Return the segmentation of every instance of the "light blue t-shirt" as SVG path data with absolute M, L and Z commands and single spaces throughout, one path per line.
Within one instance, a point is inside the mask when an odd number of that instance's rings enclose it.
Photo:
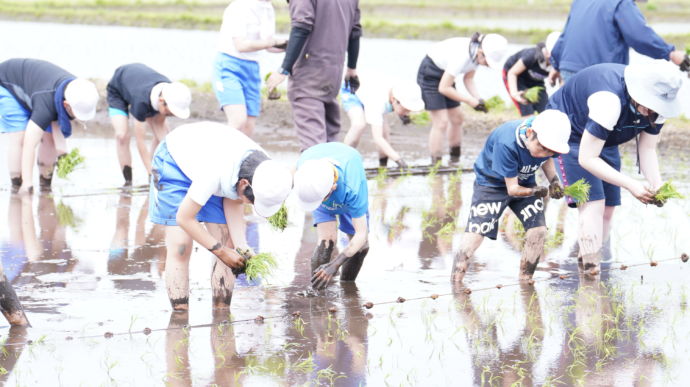
M 525 120 L 518 120 L 510 121 L 496 128 L 489 136 L 481 152 L 474 165 L 477 184 L 490 187 L 506 188 L 505 178 L 517 177 L 519 186 L 530 187 L 536 185 L 535 173 L 549 157 L 538 158 L 532 157 L 521 138 L 520 133 L 525 134 L 526 128 L 530 125 L 533 118 Z
M 334 214 L 347 214 L 354 218 L 364 217 L 368 210 L 368 191 L 366 175 L 363 165 L 362 158 L 358 151 L 351 147 L 339 142 L 331 142 L 316 145 L 309 148 L 302 153 L 297 164 L 299 168 L 306 160 L 328 159 L 337 169 L 338 174 L 337 187 L 327 200 L 321 204 L 319 208 Z

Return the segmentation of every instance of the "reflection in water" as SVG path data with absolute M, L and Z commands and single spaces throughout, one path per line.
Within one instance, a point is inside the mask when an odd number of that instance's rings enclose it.
M 11 375 L 27 343 L 27 327 L 16 326 L 10 328 L 8 336 L 3 341 L 0 345 L 0 371 L 0 384 L 5 385 L 5 384 Z
M 126 278 L 112 278 L 117 289 L 151 291 L 156 289 L 155 279 L 131 278 L 134 276 L 152 272 L 152 269 L 156 271 L 159 278 L 165 262 L 164 230 L 162 226 L 154 224 L 148 233 L 146 233 L 146 221 L 148 213 L 148 197 L 141 206 L 137 218 L 135 230 L 133 252 L 129 254 L 130 245 L 129 241 L 130 217 L 132 202 L 132 195 L 124 192 L 120 196 L 116 213 L 116 223 L 115 232 L 113 236 L 108 257 L 108 273 Z
M 452 240 L 457 230 L 457 217 L 462 206 L 461 183 L 461 172 L 447 176 L 447 193 L 444 193 L 444 178 L 439 176 L 429 178 L 431 188 L 432 200 L 430 210 L 422 212 L 421 237 L 418 253 L 422 269 L 429 269 L 434 261 L 452 251 Z

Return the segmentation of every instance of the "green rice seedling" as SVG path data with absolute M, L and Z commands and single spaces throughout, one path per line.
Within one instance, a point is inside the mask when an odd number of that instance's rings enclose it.
M 277 266 L 277 262 L 273 254 L 269 253 L 261 253 L 253 256 L 247 260 L 245 273 L 248 279 L 251 280 L 268 277 L 275 268 Z
M 376 176 L 376 181 L 378 186 L 382 186 L 385 182 L 388 176 L 387 173 L 387 168 L 385 167 L 378 167 L 378 172 Z
M 666 202 L 669 199 L 673 198 L 684 199 L 685 197 L 678 192 L 671 181 L 667 181 L 657 191 L 654 198 L 662 202 Z
M 452 221 L 445 224 L 440 228 L 438 232 L 438 236 L 444 239 L 448 239 L 452 238 L 456 230 L 456 222 Z
M 587 202 L 589 196 L 589 192 L 591 185 L 582 178 L 578 180 L 574 183 L 569 185 L 564 188 L 564 194 L 571 197 L 576 201 L 577 205 Z
M 532 103 L 536 103 L 540 101 L 540 94 L 544 89 L 544 87 L 540 86 L 536 86 L 528 89 L 523 93 L 523 97 L 529 102 Z
M 73 211 L 71 207 L 67 205 L 61 201 L 56 205 L 56 210 L 58 219 L 58 223 L 62 226 L 76 228 L 80 225 L 82 220 L 78 217 L 75 216 Z
M 59 158 L 57 164 L 57 173 L 58 177 L 65 179 L 77 166 L 83 163 L 85 159 L 80 153 L 79 148 L 73 148 L 71 152 Z
M 283 203 L 278 211 L 273 215 L 267 219 L 270 225 L 275 229 L 280 231 L 284 231 L 288 224 L 288 214 L 287 209 L 284 203 Z
M 290 367 L 296 371 L 304 374 L 308 374 L 312 372 L 316 366 L 316 365 L 313 359 L 312 353 L 309 353 L 309 355 L 306 359 L 302 360 L 298 360 L 298 361 Z
M 686 46 L 685 51 L 687 55 L 690 55 L 690 46 Z
M 494 96 L 484 101 L 485 105 L 488 110 L 491 111 L 500 111 L 505 109 L 505 104 L 502 98 L 498 96 Z
M 436 176 L 442 164 L 442 161 L 440 160 L 437 162 L 429 169 L 428 174 L 428 178 L 431 180 L 433 180 Z
M 422 111 L 422 112 L 410 114 L 410 118 L 412 123 L 419 126 L 425 126 L 429 125 L 430 121 L 430 116 L 428 112 L 429 111 Z

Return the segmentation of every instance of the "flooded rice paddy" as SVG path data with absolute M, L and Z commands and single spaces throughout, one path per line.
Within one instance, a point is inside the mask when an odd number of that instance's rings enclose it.
M 257 284 L 241 279 L 236 284 L 231 310 L 214 311 L 211 307 L 210 271 L 213 256 L 203 248 L 194 250 L 191 261 L 190 313 L 172 313 L 163 281 L 165 255 L 163 230 L 147 221 L 147 189 L 120 190 L 114 141 L 107 130 L 86 133 L 79 133 L 69 146 L 78 146 L 87 159 L 85 167 L 74 172 L 70 180 L 55 180 L 53 194 L 22 197 L 9 195 L 5 169 L 0 170 L 0 252 L 5 275 L 15 288 L 32 325 L 31 329 L 0 327 L 0 381 L 8 385 L 74 386 L 305 385 L 371 386 L 444 385 L 687 385 L 690 348 L 690 323 L 688 277 L 690 267 L 677 257 L 690 250 L 690 201 L 673 201 L 663 208 L 645 207 L 624 192 L 623 206 L 615 216 L 612 238 L 600 281 L 578 277 L 577 261 L 569 255 L 575 239 L 576 213 L 555 201 L 548 204 L 549 254 L 539 266 L 533 284 L 516 285 L 519 264 L 518 239 L 503 231 L 497 241 L 484 241 L 462 286 L 454 288 L 449 281 L 450 267 L 467 219 L 473 174 L 370 179 L 370 251 L 356 284 L 341 284 L 337 281 L 316 297 L 307 294 L 310 260 L 317 239 L 309 218 L 288 201 L 290 226 L 283 232 L 274 231 L 267 223 L 251 218 L 247 236 L 255 250 L 275 253 L 280 265 L 274 276 Z M 280 136 L 291 132 L 258 131 L 275 157 L 294 162 L 297 153 Z M 680 192 L 688 194 L 687 166 L 674 155 L 664 154 L 663 176 L 675 179 Z M 426 160 L 424 150 L 404 151 L 418 164 Z M 135 165 L 135 184 L 144 185 L 141 165 Z M 624 156 L 624 167 L 632 174 L 634 154 Z M 467 149 L 463 166 L 470 167 L 474 149 Z M 6 141 L 0 137 L 0 151 L 6 152 Z M 408 139 L 403 141 L 413 148 L 416 140 Z

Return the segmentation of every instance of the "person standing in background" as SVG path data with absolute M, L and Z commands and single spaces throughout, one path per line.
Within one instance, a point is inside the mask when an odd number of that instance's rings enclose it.
M 596 64 L 607 63 L 629 64 L 629 52 L 630 48 L 651 58 L 669 60 L 686 72 L 690 70 L 690 58 L 682 51 L 676 50 L 674 46 L 665 42 L 647 23 L 634 0 L 574 0 L 566 24 L 553 50 L 551 60 L 553 68 L 549 75 L 549 80 L 552 84 L 558 80 L 565 82 L 580 70 Z
M 235 0 L 225 9 L 218 45 L 218 53 L 214 65 L 214 91 L 227 120 L 229 126 L 240 130 L 248 136 L 252 136 L 256 119 L 261 109 L 261 79 L 258 61 L 263 50 L 276 53 L 282 52 L 287 44 L 287 40 L 274 37 L 275 31 L 275 13 L 270 0 Z
M 337 98 L 341 83 L 346 52 L 347 54 L 347 68 L 344 79 L 355 93 L 359 85 L 356 68 L 359 51 L 359 44 L 361 33 L 359 0 L 318 1 L 310 0 L 293 0 L 289 2 L 291 22 L 291 29 L 285 57 L 281 68 L 270 76 L 266 84 L 269 93 L 289 76 L 288 93 L 301 150 L 320 143 L 336 141 L 340 130 L 340 108 Z

